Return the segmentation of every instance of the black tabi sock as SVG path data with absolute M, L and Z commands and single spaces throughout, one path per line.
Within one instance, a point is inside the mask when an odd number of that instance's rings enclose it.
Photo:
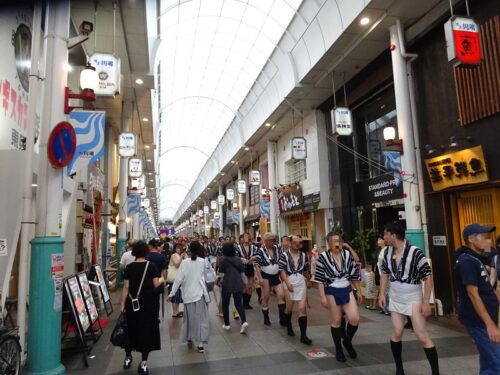
M 342 345 L 342 339 L 343 335 L 341 327 L 331 327 L 331 334 L 335 345 L 336 353 L 336 359 L 341 362 L 345 362 L 346 361 L 345 356 L 343 352 Z
M 307 316 L 303 316 L 298 318 L 298 322 L 300 329 L 301 337 L 303 338 L 307 336 Z
M 438 355 L 437 351 L 435 347 L 430 347 L 432 348 L 424 348 L 425 353 L 428 360 L 430 364 L 432 372 L 432 375 L 439 375 L 439 368 Z
M 344 338 L 345 340 L 346 334 L 346 323 L 345 316 L 342 316 L 341 323 L 339 328 L 341 329 L 342 334 L 342 338 Z
M 351 341 L 358 329 L 358 325 L 354 326 L 348 323 L 347 325 L 346 332 L 346 340 L 347 338 L 350 342 Z
M 286 324 L 285 310 L 285 306 L 287 306 L 283 303 L 279 304 L 278 303 L 279 319 L 280 325 L 285 326 L 286 326 L 287 322 Z
M 400 374 L 404 374 L 403 370 L 402 355 L 402 343 L 401 341 L 397 342 L 391 340 L 390 343 L 393 356 L 396 365 L 397 373 Z

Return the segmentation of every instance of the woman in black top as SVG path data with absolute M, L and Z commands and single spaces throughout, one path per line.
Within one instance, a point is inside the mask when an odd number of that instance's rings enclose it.
M 233 297 L 234 303 L 240 317 L 241 325 L 240 333 L 245 334 L 248 326 L 245 311 L 243 304 L 243 291 L 246 286 L 243 281 L 242 276 L 244 271 L 244 267 L 239 257 L 235 257 L 235 248 L 233 244 L 227 241 L 222 247 L 222 256 L 219 262 L 219 273 L 223 274 L 222 289 L 221 293 L 222 297 L 222 307 L 224 319 L 223 329 L 230 330 L 229 315 L 229 305 L 231 294 Z
M 142 361 L 139 365 L 138 370 L 139 374 L 148 374 L 147 361 L 149 352 L 156 350 L 160 350 L 160 336 L 158 311 L 156 302 L 158 298 L 153 291 L 162 284 L 163 280 L 155 265 L 145 259 L 149 251 L 148 245 L 144 241 L 139 241 L 134 243 L 132 250 L 132 255 L 136 257 L 135 261 L 127 266 L 124 273 L 125 278 L 121 301 L 121 311 L 125 313 L 128 324 L 130 347 L 125 349 L 126 355 L 124 362 L 124 368 L 127 369 L 131 367 L 132 359 L 131 351 L 135 350 L 142 353 Z M 144 278 L 140 292 L 139 290 L 144 274 Z M 138 299 L 133 304 L 132 299 Z

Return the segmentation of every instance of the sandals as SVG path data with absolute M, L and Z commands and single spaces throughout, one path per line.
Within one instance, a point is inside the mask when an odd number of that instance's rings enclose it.
M 182 318 L 183 316 L 183 312 L 180 312 L 174 315 L 171 316 L 174 318 Z

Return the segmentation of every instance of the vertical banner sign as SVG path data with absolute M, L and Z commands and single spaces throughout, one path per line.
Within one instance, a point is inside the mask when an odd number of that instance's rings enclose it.
M 249 174 L 249 181 L 250 185 L 255 186 L 256 186 L 260 185 L 261 179 L 260 171 L 258 170 L 251 170 Z
M 225 203 L 225 196 L 221 194 L 221 195 L 218 196 L 218 200 L 217 201 L 219 205 L 224 205 Z
M 198 212 L 198 217 L 203 217 L 204 213 L 204 211 L 200 209 Z
M 238 208 L 233 208 L 232 212 L 232 216 L 233 224 L 239 224 L 240 217 L 239 210 Z
M 245 194 L 246 192 L 246 181 L 242 179 L 243 180 L 238 180 L 238 186 L 237 184 L 238 189 L 238 193 L 241 194 Z
M 100 96 L 109 96 L 114 97 L 120 93 L 120 74 L 121 66 L 120 59 L 111 54 L 101 53 L 94 53 L 90 58 L 91 65 L 96 68 L 96 71 L 99 79 L 98 82 L 98 87 L 94 94 Z
M 68 115 L 70 124 L 73 126 L 76 136 L 76 149 L 72 160 L 67 167 L 67 172 L 68 176 L 81 169 L 93 163 L 104 156 L 105 121 L 105 111 L 90 111 L 74 110 Z
M 333 129 L 332 128 L 333 133 L 342 136 L 351 136 L 353 129 L 353 124 L 351 111 L 345 107 L 338 107 L 331 111 L 331 117 Z
M 141 196 L 138 194 L 132 194 L 128 195 L 128 211 L 127 215 L 130 216 L 134 214 L 139 212 L 141 205 Z
M 135 155 L 136 153 L 136 139 L 135 134 L 131 133 L 122 133 L 119 135 L 118 148 L 118 152 L 119 156 L 124 157 L 131 157 Z
M 203 213 L 206 214 L 210 213 L 209 212 L 209 207 L 205 205 L 203 209 Z
M 268 196 L 262 196 L 260 200 L 260 213 L 261 217 L 270 217 L 270 197 Z
M 445 29 L 445 35 L 447 46 L 448 61 L 455 62 L 466 65 L 477 65 L 481 63 L 482 57 L 480 40 L 479 27 L 472 18 L 454 16 L 444 25 Z
M 131 158 L 129 161 L 129 176 L 133 178 L 136 178 L 141 176 L 143 171 L 142 170 L 142 160 L 137 158 Z
M 306 159 L 307 155 L 307 142 L 305 138 L 301 137 L 294 137 L 291 141 L 292 159 L 299 160 L 301 160 Z
M 217 201 L 213 200 L 211 202 L 211 208 L 212 210 L 216 210 L 217 208 Z
M 226 197 L 228 201 L 232 201 L 234 198 L 234 190 L 232 189 L 227 189 L 226 192 Z
M 29 83 L 32 37 L 32 23 L 33 9 L 20 5 L 15 7 L 2 7 L 0 14 L 0 44 L 2 48 L 2 57 L 0 61 L 0 150 L 26 150 L 26 138 L 28 123 L 28 105 Z M 37 127 L 39 127 L 39 120 L 37 119 Z

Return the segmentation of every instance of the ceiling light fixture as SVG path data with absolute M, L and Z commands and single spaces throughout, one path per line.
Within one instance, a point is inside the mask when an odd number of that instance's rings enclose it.
M 138 78 L 135 80 L 136 84 L 141 85 L 145 82 L 140 78 Z
M 145 150 L 146 149 L 150 149 L 150 146 L 148 145 L 144 145 Z
M 271 127 L 271 123 L 267 122 L 269 123 L 265 123 L 266 128 L 267 127 Z
M 147 162 L 151 162 L 153 160 L 151 159 L 146 159 Z
M 143 120 L 143 122 L 149 122 L 149 119 L 145 117 L 141 120 Z
M 370 23 L 370 19 L 368 17 L 364 17 L 360 19 L 360 24 L 364 26 L 369 24 Z

